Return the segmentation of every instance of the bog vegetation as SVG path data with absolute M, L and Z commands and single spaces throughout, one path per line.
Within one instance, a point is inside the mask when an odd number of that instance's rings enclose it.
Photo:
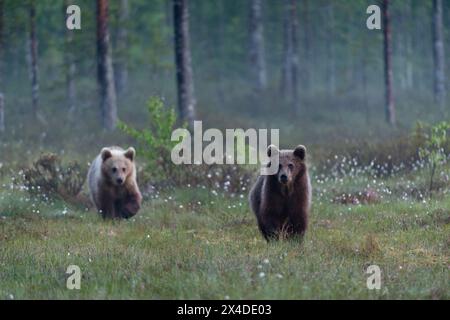
M 390 14 L 390 37 L 382 30 L 368 30 L 365 26 L 367 1 L 287 0 L 226 0 L 78 1 L 82 16 L 82 30 L 66 31 L 64 21 L 65 4 L 48 0 L 30 1 L 0 0 L 0 233 L 0 299 L 43 298 L 214 298 L 221 299 L 260 298 L 449 299 L 450 243 L 450 186 L 448 101 L 441 77 L 447 70 L 439 51 L 450 41 L 446 26 L 450 5 L 444 1 L 382 1 Z M 258 172 L 258 166 L 238 165 L 173 165 L 170 159 L 172 129 L 189 125 L 192 114 L 207 128 L 280 128 L 280 148 L 291 148 L 301 143 L 307 146 L 313 189 L 313 203 L 309 228 L 302 243 L 285 240 L 268 244 L 263 240 L 248 206 L 247 195 Z M 103 146 L 136 146 L 139 184 L 145 200 L 140 214 L 127 221 L 104 221 L 91 207 L 85 184 L 87 167 Z M 382 289 L 367 290 L 365 269 L 374 263 L 382 269 Z M 82 271 L 81 290 L 67 290 L 65 270 L 75 263 Z M 395 108 L 396 124 L 386 118 L 386 108 Z M 189 14 L 188 25 L 177 19 L 187 10 Z M 190 46 L 173 43 L 187 35 Z M 389 85 L 394 99 L 387 101 L 385 93 Z M 392 72 L 389 80 L 384 73 L 388 64 Z M 386 38 L 391 39 L 386 51 Z

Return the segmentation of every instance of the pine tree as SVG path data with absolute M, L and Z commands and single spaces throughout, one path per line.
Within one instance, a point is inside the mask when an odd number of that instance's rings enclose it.
M 189 30 L 189 23 L 188 0 L 173 0 L 173 5 L 174 13 L 173 17 L 174 23 L 175 45 L 175 58 L 177 82 L 178 106 L 181 120 L 186 121 L 192 129 L 195 116 L 195 108 L 196 102 L 194 94 L 193 71 L 192 72 L 190 45 Z
M 386 121 L 391 125 L 396 125 L 396 120 L 395 107 L 393 95 L 393 81 L 392 58 L 392 41 L 391 24 L 389 7 L 390 5 L 390 0 L 383 0 L 382 6 L 383 22 L 384 55 L 384 62 L 385 84 L 385 109 Z
M 442 0 L 433 0 L 433 46 L 434 68 L 434 93 L 435 101 L 439 106 L 443 107 L 445 103 L 446 93 L 445 60 L 445 56 L 443 34 L 443 27 Z
M 112 62 L 109 31 L 108 24 L 108 0 L 97 0 L 97 65 L 98 81 L 100 97 L 100 104 L 102 115 L 102 119 L 103 127 L 107 130 L 111 130 L 115 129 L 117 122 L 117 112 L 116 97 L 113 67 Z
M 265 89 L 267 85 L 267 75 L 265 59 L 264 36 L 264 32 L 262 20 L 262 5 L 261 0 L 251 0 L 250 5 L 250 61 L 254 76 L 257 91 L 261 91 Z

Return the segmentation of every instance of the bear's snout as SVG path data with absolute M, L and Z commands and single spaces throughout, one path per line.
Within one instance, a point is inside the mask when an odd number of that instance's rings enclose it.
M 286 184 L 288 181 L 288 176 L 285 174 L 281 174 L 279 177 L 279 181 L 284 184 Z
M 122 185 L 124 181 L 122 178 L 117 178 L 116 181 L 118 185 Z

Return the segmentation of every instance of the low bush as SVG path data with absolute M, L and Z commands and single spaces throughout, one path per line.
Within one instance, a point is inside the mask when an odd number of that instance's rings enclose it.
M 412 133 L 380 142 L 374 142 L 367 140 L 341 145 L 330 146 L 329 148 L 320 150 L 314 154 L 315 166 L 314 166 L 318 173 L 331 173 L 337 176 L 347 175 L 351 171 L 357 170 L 362 170 L 367 173 L 379 177 L 386 177 L 399 172 L 405 172 L 422 169 L 428 165 L 428 157 L 425 150 L 435 149 L 430 141 L 437 135 L 434 132 L 439 125 L 431 125 L 418 122 L 415 127 Z M 450 139 L 443 139 L 446 141 L 440 141 L 438 149 L 444 158 L 450 153 Z
M 147 105 L 147 109 L 149 118 L 148 129 L 136 129 L 123 122 L 119 122 L 118 126 L 123 132 L 136 140 L 139 146 L 138 152 L 141 154 L 145 162 L 145 170 L 142 172 L 143 176 L 141 177 L 143 181 L 152 181 L 171 180 L 176 174 L 177 167 L 171 162 L 171 150 L 177 144 L 170 139 L 176 123 L 176 116 L 175 111 L 171 108 L 164 106 L 163 101 L 158 98 L 151 98 Z
M 430 198 L 432 197 L 433 187 L 435 176 L 436 170 L 442 165 L 446 163 L 448 154 L 444 148 L 448 143 L 447 134 L 450 129 L 450 123 L 444 121 L 432 126 L 425 136 L 425 146 L 419 149 L 419 155 L 429 169 L 429 188 L 428 193 Z
M 71 200 L 76 198 L 80 193 L 86 178 L 87 173 L 85 168 L 75 161 L 65 165 L 57 155 L 51 153 L 41 155 L 32 165 L 24 169 L 23 168 L 22 180 L 25 188 L 29 193 L 47 198 L 55 197 L 60 197 L 66 200 Z

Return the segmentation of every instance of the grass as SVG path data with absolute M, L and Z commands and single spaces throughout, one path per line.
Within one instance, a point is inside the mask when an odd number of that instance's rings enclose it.
M 77 83 L 78 109 L 69 122 L 64 104 L 65 87 L 55 73 L 54 56 L 41 57 L 40 105 L 49 125 L 41 128 L 29 112 L 30 101 L 25 68 L 18 68 L 6 85 L 6 133 L 1 135 L 0 152 L 0 299 L 93 298 L 147 299 L 170 298 L 240 299 L 249 298 L 288 299 L 341 298 L 364 299 L 450 299 L 450 244 L 449 219 L 450 215 L 449 172 L 437 175 L 440 180 L 433 201 L 428 201 L 426 176 L 420 163 L 406 174 L 395 174 L 381 180 L 368 169 L 354 166 L 352 160 L 327 159 L 332 154 L 345 155 L 348 148 L 352 157 L 359 154 L 360 149 L 369 160 L 397 159 L 409 161 L 410 148 L 415 152 L 417 145 L 399 144 L 397 140 L 409 135 L 417 119 L 430 123 L 449 118 L 449 111 L 437 111 L 429 91 L 397 88 L 396 95 L 399 123 L 395 129 L 384 122 L 382 86 L 369 82 L 368 96 L 364 98 L 359 87 L 343 82 L 335 95 L 330 97 L 319 82 L 301 94 L 300 115 L 294 119 L 289 105 L 283 102 L 275 76 L 262 96 L 255 97 L 240 70 L 232 68 L 217 78 L 218 73 L 205 63 L 196 67 L 197 116 L 204 121 L 204 128 L 279 128 L 283 148 L 291 148 L 301 143 L 307 145 L 313 164 L 318 166 L 329 160 L 333 169 L 313 174 L 314 198 L 309 229 L 303 242 L 283 241 L 267 244 L 260 235 L 246 199 L 249 188 L 234 196 L 220 190 L 197 187 L 169 190 L 146 199 L 140 214 L 130 221 L 104 221 L 94 212 L 59 201 L 35 199 L 24 191 L 10 188 L 11 175 L 33 162 L 42 152 L 52 152 L 87 165 L 104 145 L 132 146 L 135 141 L 119 132 L 103 132 L 99 126 L 96 82 L 91 63 L 81 63 Z M 149 69 L 139 63 L 138 70 L 130 70 L 129 91 L 118 99 L 119 119 L 138 127 L 149 127 L 144 102 L 152 95 L 163 96 L 168 106 L 176 106 L 176 99 L 172 68 L 156 63 Z M 344 194 L 356 195 L 364 190 L 373 190 L 379 197 L 376 203 L 355 205 L 341 204 L 334 200 Z M 365 268 L 375 263 L 382 269 L 382 289 L 367 290 Z M 66 290 L 66 268 L 74 263 L 82 270 L 81 290 Z M 221 97 L 218 87 L 219 81 L 225 94 Z M 143 158 L 138 148 L 139 164 Z
M 370 205 L 345 205 L 333 203 L 326 193 L 317 196 L 312 209 L 309 229 L 303 242 L 285 241 L 266 243 L 258 232 L 255 219 L 248 208 L 246 193 L 232 197 L 220 193 L 216 195 L 201 187 L 177 188 L 169 192 L 152 194 L 136 217 L 128 221 L 104 221 L 94 212 L 69 206 L 61 201 L 42 201 L 31 198 L 25 192 L 4 189 L 0 193 L 0 299 L 7 299 L 276 299 L 450 299 L 449 273 L 450 267 L 449 237 L 450 197 L 444 194 L 431 202 L 423 202 L 393 198 Z M 367 275 L 364 270 L 371 264 L 377 264 L 382 270 L 382 290 L 368 290 L 366 286 Z M 72 264 L 78 265 L 82 271 L 81 290 L 67 290 L 65 269 Z

